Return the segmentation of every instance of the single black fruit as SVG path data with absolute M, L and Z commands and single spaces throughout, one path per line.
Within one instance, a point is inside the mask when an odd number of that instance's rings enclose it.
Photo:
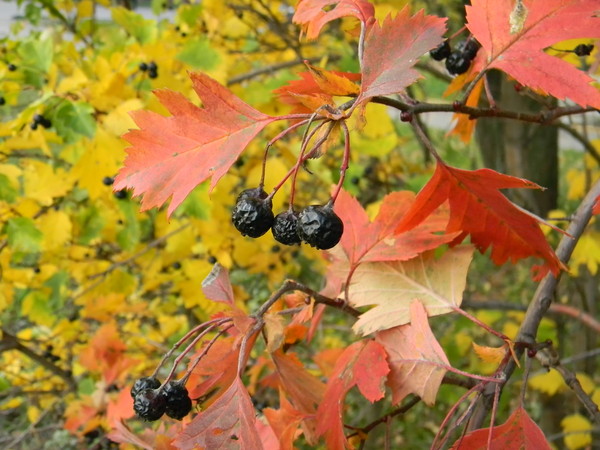
M 445 65 L 449 73 L 456 75 L 462 74 L 466 72 L 469 68 L 472 60 L 466 57 L 462 51 L 456 51 L 451 53 L 446 60 Z
M 157 70 L 157 65 L 154 61 L 150 61 L 152 62 L 148 63 L 147 68 L 148 70 L 155 71 Z
M 192 409 L 192 403 L 187 390 L 182 383 L 176 381 L 172 381 L 167 383 L 162 392 L 162 394 L 166 400 L 166 409 L 165 411 L 168 416 L 174 419 L 179 420 L 183 419 Z
M 172 264 L 172 268 L 175 270 L 179 270 L 181 267 L 181 263 L 177 261 Z
M 150 70 L 149 68 L 148 73 L 148 77 L 152 79 L 156 79 L 158 77 L 158 73 L 156 69 L 154 70 Z
M 239 196 L 232 212 L 232 221 L 237 230 L 244 235 L 256 238 L 265 234 L 271 227 L 274 220 L 274 216 L 272 210 L 272 202 L 267 199 L 267 195 L 262 188 L 244 190 Z
M 161 384 L 159 380 L 154 377 L 143 377 L 137 380 L 136 380 L 130 391 L 131 397 L 135 399 L 138 393 L 146 389 L 157 389 Z
M 120 199 L 126 199 L 127 197 L 127 191 L 124 189 L 116 191 L 114 193 L 115 198 Z
M 446 40 L 443 42 L 434 49 L 430 51 L 430 55 L 434 60 L 439 61 L 446 59 L 451 53 L 451 49 L 448 40 Z
M 15 71 L 17 70 L 17 66 L 14 64 L 10 63 L 7 65 L 7 69 L 10 71 Z
M 41 125 L 45 128 L 49 128 L 52 126 L 52 122 L 48 119 L 44 117 L 42 117 L 40 124 Z
M 274 239 L 285 245 L 296 245 L 301 243 L 301 240 L 298 234 L 297 230 L 298 216 L 296 212 L 288 210 L 277 215 L 274 219 L 271 229 Z
M 143 72 L 147 71 L 148 69 L 148 64 L 144 62 L 141 62 L 138 67 L 139 70 Z
M 138 392 L 134 399 L 134 410 L 139 417 L 147 421 L 154 421 L 159 419 L 166 412 L 167 398 L 157 389 L 145 389 L 139 392 Z
M 4 97 L 2 96 L 0 96 L 0 106 L 5 105 L 6 101 Z
M 464 56 L 470 60 L 474 59 L 478 51 L 481 46 L 475 39 L 472 38 L 466 41 L 465 41 L 458 44 L 457 49 L 458 50 L 463 52 Z
M 32 122 L 30 125 L 31 130 L 36 130 L 38 127 L 38 123 L 36 122 Z
M 42 123 L 44 120 L 44 116 L 38 113 L 35 113 L 33 117 L 33 122 L 37 124 L 42 124 Z
M 112 177 L 106 176 L 102 179 L 102 183 L 107 186 L 109 186 L 113 184 L 114 182 L 114 178 Z
M 584 56 L 590 55 L 595 45 L 591 44 L 578 44 L 573 51 L 576 55 L 581 57 Z
M 209 256 L 207 260 L 208 263 L 212 264 L 216 264 L 217 262 L 217 258 L 213 256 Z
M 299 215 L 298 219 L 297 232 L 301 239 L 310 245 L 318 249 L 325 250 L 334 247 L 340 240 L 342 236 L 344 228 L 343 222 L 335 213 L 330 205 L 313 205 L 304 209 Z

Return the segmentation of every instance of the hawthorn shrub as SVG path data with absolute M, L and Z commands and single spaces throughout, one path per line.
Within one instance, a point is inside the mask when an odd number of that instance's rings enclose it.
M 597 317 L 599 238 L 594 215 L 600 213 L 598 133 L 598 1 L 477 1 L 439 5 L 352 0 L 152 2 L 150 10 L 132 10 L 129 1 L 19 2 L 25 16 L 0 43 L 0 202 L 4 216 L 0 247 L 2 271 L 0 409 L 7 420 L 0 441 L 7 448 L 314 448 L 479 448 L 507 446 L 542 449 L 557 441 L 571 450 L 591 445 L 599 420 L 600 389 L 595 369 L 600 325 Z M 490 149 L 478 147 L 473 133 L 486 133 L 485 123 L 502 124 L 508 144 L 534 147 L 535 136 L 558 129 L 578 146 L 544 158 L 560 167 L 557 209 L 547 212 L 516 193 L 544 189 L 520 173 L 538 160 L 524 152 L 497 156 L 518 173 L 501 173 L 502 162 L 486 168 Z M 454 123 L 444 131 L 428 118 L 453 115 Z M 513 124 L 525 124 L 532 134 L 514 132 Z

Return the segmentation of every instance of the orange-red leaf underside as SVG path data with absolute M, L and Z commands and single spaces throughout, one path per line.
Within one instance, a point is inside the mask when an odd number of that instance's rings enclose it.
M 304 30 L 308 39 L 315 39 L 319 34 L 323 26 L 329 22 L 347 16 L 354 16 L 362 22 L 366 24 L 374 15 L 374 8 L 372 4 L 365 0 L 301 0 L 296 7 L 296 11 L 293 18 L 293 22 L 303 25 Z

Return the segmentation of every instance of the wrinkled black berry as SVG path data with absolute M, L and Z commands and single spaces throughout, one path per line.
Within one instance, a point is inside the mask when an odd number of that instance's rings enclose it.
M 469 68 L 472 60 L 466 57 L 462 51 L 456 51 L 451 53 L 446 60 L 445 65 L 449 73 L 456 75 L 462 74 L 466 72 Z
M 232 213 L 232 221 L 237 230 L 244 235 L 254 238 L 260 237 L 270 229 L 274 220 L 274 216 L 272 210 L 272 202 L 266 199 L 267 195 L 260 187 L 253 189 L 247 189 L 240 194 L 234 207 Z
M 166 409 L 165 411 L 168 416 L 174 419 L 179 420 L 183 419 L 192 409 L 192 403 L 187 390 L 184 385 L 179 382 L 173 381 L 167 383 L 162 392 L 162 394 L 166 400 Z
M 342 236 L 344 228 L 343 222 L 335 213 L 329 205 L 312 205 L 303 210 L 299 215 L 298 219 L 297 232 L 301 239 L 310 245 L 318 249 L 325 250 L 334 247 L 340 240 Z
M 430 51 L 430 55 L 434 60 L 439 61 L 446 59 L 450 54 L 451 50 L 448 39 L 444 41 L 434 49 Z
M 139 417 L 147 421 L 154 421 L 159 419 L 165 413 L 167 401 L 166 397 L 158 389 L 145 389 L 139 392 L 138 392 L 134 399 L 134 410 Z
M 301 240 L 298 234 L 297 230 L 298 216 L 296 212 L 288 210 L 277 215 L 274 219 L 271 230 L 275 240 L 286 245 L 293 245 L 300 244 Z
M 576 55 L 581 57 L 584 56 L 590 55 L 595 45 L 591 44 L 578 44 L 573 51 Z
M 130 393 L 134 400 L 138 393 L 146 389 L 157 389 L 161 384 L 159 380 L 154 377 L 142 377 L 136 381 L 132 387 Z

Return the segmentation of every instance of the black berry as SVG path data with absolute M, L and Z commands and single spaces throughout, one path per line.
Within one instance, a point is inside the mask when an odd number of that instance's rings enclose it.
M 274 219 L 271 230 L 275 240 L 285 245 L 293 245 L 300 244 L 301 240 L 298 234 L 297 230 L 298 216 L 296 212 L 288 210 L 277 215 Z
M 212 264 L 216 264 L 217 262 L 217 258 L 213 256 L 209 256 L 207 260 L 208 263 Z
M 157 389 L 161 384 L 159 380 L 154 377 L 142 377 L 135 382 L 130 391 L 132 398 L 136 399 L 135 398 L 139 392 L 148 389 Z
M 156 79 L 158 77 L 158 73 L 157 70 L 148 70 L 148 77 L 152 79 Z
M 114 192 L 114 194 L 115 198 L 119 199 L 123 199 L 127 198 L 127 192 L 124 188 L 123 190 L 119 190 Z
M 32 130 L 36 130 L 38 127 L 38 123 L 34 122 L 33 121 L 30 125 L 30 127 Z
M 183 384 L 179 382 L 172 382 L 167 383 L 162 392 L 162 394 L 166 400 L 166 415 L 174 419 L 181 420 L 190 412 L 192 407 L 192 403 L 187 390 Z
M 179 270 L 181 267 L 181 263 L 176 261 L 172 264 L 172 268 L 175 270 Z
M 439 61 L 446 59 L 450 54 L 451 50 L 448 39 L 443 42 L 434 49 L 430 51 L 430 55 L 434 60 Z
M 144 72 L 148 70 L 148 64 L 144 62 L 143 62 L 139 64 L 138 69 L 143 72 Z
M 39 124 L 43 124 L 42 123 L 44 119 L 43 115 L 36 113 L 33 117 L 33 123 Z
M 167 398 L 157 389 L 145 389 L 139 392 L 138 392 L 134 399 L 134 410 L 139 417 L 147 421 L 154 421 L 159 419 L 166 412 Z
M 15 71 L 17 70 L 17 66 L 14 64 L 11 63 L 7 65 L 7 69 L 10 71 Z
M 298 220 L 297 232 L 301 239 L 310 245 L 318 249 L 325 250 L 334 247 L 340 240 L 342 236 L 344 228 L 343 222 L 335 213 L 329 205 L 312 205 L 303 210 L 299 215 Z
M 590 55 L 595 45 L 591 44 L 578 44 L 573 51 L 576 55 L 581 57 L 584 56 Z
M 469 68 L 471 63 L 471 59 L 466 56 L 462 51 L 455 51 L 450 54 L 446 60 L 445 65 L 449 73 L 456 75 L 462 74 L 466 72 Z
M 272 210 L 272 201 L 268 200 L 266 192 L 261 188 L 244 190 L 239 196 L 232 212 L 232 221 L 237 230 L 244 235 L 256 238 L 265 234 L 271 227 L 274 220 L 274 216 Z
M 474 39 L 469 39 L 468 41 L 462 42 L 457 46 L 459 51 L 462 51 L 465 57 L 470 60 L 474 59 L 481 45 Z
M 152 60 L 149 64 L 148 62 L 147 69 L 150 71 L 157 71 L 157 64 L 153 61 Z
M 0 106 L 5 105 L 6 101 L 4 97 L 2 96 L 0 96 Z
M 400 115 L 400 120 L 403 122 L 410 122 L 413 120 L 413 116 L 412 112 L 408 111 L 402 111 Z
M 112 177 L 106 176 L 102 179 L 102 183 L 107 186 L 109 186 L 113 184 L 114 182 L 114 178 Z
M 147 67 L 148 71 L 148 74 L 149 78 L 154 79 L 158 77 L 158 69 L 157 64 L 153 61 L 149 62 Z

